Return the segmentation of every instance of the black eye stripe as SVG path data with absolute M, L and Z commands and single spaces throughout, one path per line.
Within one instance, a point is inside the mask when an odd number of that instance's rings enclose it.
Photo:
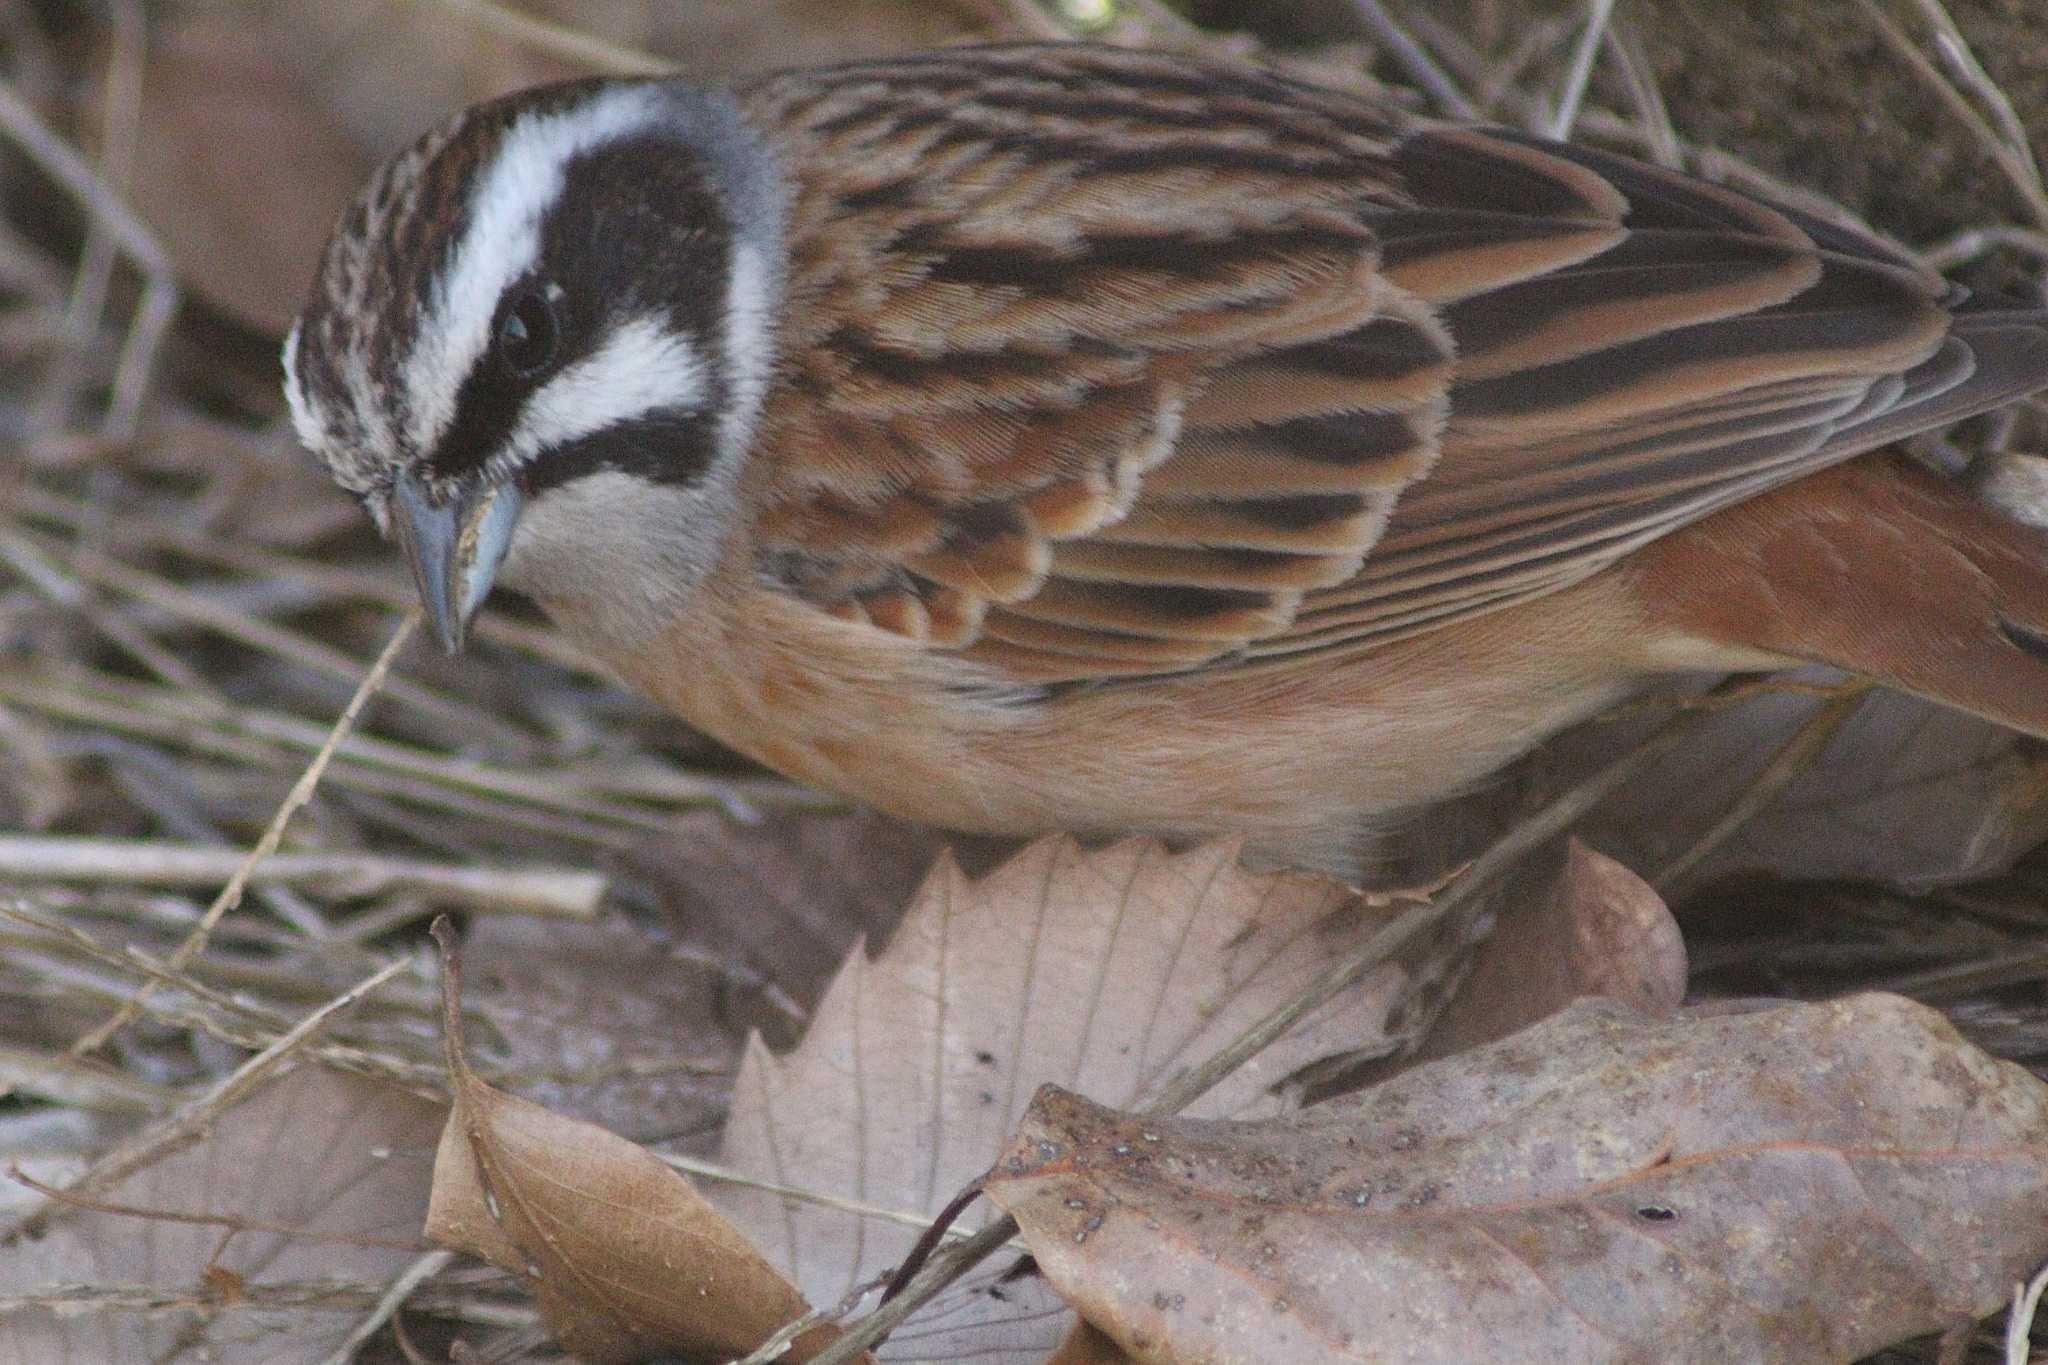
M 568 162 L 561 192 L 543 212 L 535 272 L 506 290 L 492 316 L 489 351 L 461 381 L 452 420 L 428 456 L 429 474 L 445 480 L 472 475 L 503 449 L 533 391 L 601 346 L 619 322 L 638 316 L 658 316 L 665 330 L 688 338 L 711 379 L 704 410 L 719 411 L 729 399 L 723 352 L 730 246 L 727 216 L 693 158 L 680 156 L 672 142 L 654 133 L 605 144 Z M 606 431 L 589 436 L 607 450 L 603 459 L 580 467 L 652 468 L 661 482 L 684 482 L 702 470 L 692 456 L 654 462 L 620 461 Z M 528 471 L 583 443 L 578 441 L 560 449 L 534 452 Z M 528 474 L 558 484 L 570 475 Z
M 659 410 L 617 423 L 551 450 L 545 458 L 525 466 L 518 481 L 529 496 L 602 470 L 625 472 L 654 485 L 685 486 L 698 482 L 716 454 L 717 414 L 713 410 Z

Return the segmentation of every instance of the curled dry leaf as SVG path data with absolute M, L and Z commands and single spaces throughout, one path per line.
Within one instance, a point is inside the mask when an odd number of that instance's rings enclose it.
M 1142 1361 L 1199 1363 L 1494 1360 L 1503 1341 L 1523 1360 L 1610 1361 L 1844 1360 L 1990 1310 L 2048 1253 L 2048 1085 L 1965 1044 L 1935 1012 L 1892 996 L 1868 995 L 1834 1003 L 1655 1021 L 1608 1001 L 1589 1001 L 1501 1043 L 1421 1068 L 1367 1092 L 1282 1120 L 1248 1124 L 1130 1118 L 1053 1088 L 1043 1092 L 986 1191 L 1017 1218 L 1042 1269 L 1087 1318 Z
M 1587 996 L 1604 996 L 1653 1016 L 1670 1015 L 1683 1001 L 1687 983 L 1687 956 L 1681 932 L 1659 894 L 1625 866 L 1574 839 L 1568 841 L 1563 862 L 1547 893 L 1526 907 L 1510 908 L 1477 954 L 1459 990 L 1413 1055 L 1402 1059 L 1403 1068 L 1503 1039 Z
M 1244 872 L 1230 843 L 1169 855 L 1156 841 L 1133 839 L 1090 850 L 1065 837 L 1038 841 L 984 879 L 971 881 L 943 857 L 885 950 L 874 960 L 856 950 L 826 995 L 802 1044 L 784 1058 L 753 1042 L 738 1077 L 721 1160 L 741 1173 L 903 1214 L 928 1217 L 998 1156 L 1037 1085 L 1049 1080 L 1134 1106 L 1300 992 L 1331 960 L 1395 914 L 1322 877 Z M 824 1305 L 891 1268 L 914 1242 L 917 1228 L 736 1186 L 713 1187 L 711 1196 L 785 1266 L 811 1301 Z M 1003 1282 L 1001 1265 L 912 1320 L 878 1353 L 885 1359 L 1044 1360 L 1066 1326 L 1058 1304 L 1033 1280 Z M 1409 969 L 1390 964 L 1369 975 L 1206 1095 L 1196 1112 L 1243 1117 L 1280 1113 L 1288 1102 L 1271 1088 L 1300 1067 L 1337 1050 L 1391 1050 L 1390 1014 L 1406 992 Z
M 444 976 L 444 1026 L 454 1103 L 437 1152 L 426 1233 L 438 1243 L 476 1255 L 526 1280 L 556 1341 L 591 1365 L 624 1365 L 659 1351 L 724 1359 L 744 1354 L 808 1309 L 798 1291 L 758 1254 L 750 1242 L 683 1179 L 648 1151 L 591 1124 L 569 1119 L 482 1083 L 468 1067 L 457 1006 L 461 976 L 450 953 Z M 806 1360 L 838 1334 L 823 1325 L 799 1338 L 786 1358 Z
M 382 1286 L 418 1256 L 417 1229 L 427 1198 L 427 1165 L 440 1108 L 383 1083 L 306 1065 L 269 1084 L 215 1121 L 201 1141 L 167 1156 L 96 1196 L 97 1208 L 57 1210 L 46 1233 L 0 1241 L 0 1295 L 10 1307 L 0 1321 L 0 1365 L 106 1365 L 110 1362 L 210 1361 L 214 1365 L 308 1365 L 337 1350 L 367 1308 L 362 1286 Z

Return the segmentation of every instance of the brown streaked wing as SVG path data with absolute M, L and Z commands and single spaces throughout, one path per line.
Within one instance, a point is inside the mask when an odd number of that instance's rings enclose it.
M 1384 284 L 1365 207 L 1391 197 L 1385 162 L 1396 126 L 1368 107 L 1237 67 L 1084 47 L 944 52 L 774 80 L 746 95 L 798 166 L 787 383 L 770 407 L 762 447 L 773 452 L 775 486 L 757 532 L 766 560 L 801 590 L 845 613 L 1040 678 L 1082 678 L 1195 667 L 1287 627 L 1305 589 L 1350 578 L 1401 491 L 1433 461 L 1451 371 L 1448 338 L 1429 310 Z M 1238 437 L 1216 427 L 1219 404 L 1270 419 Z
M 1984 372 L 1967 341 L 1951 338 L 1942 282 L 1868 235 L 1618 156 L 1501 133 L 1457 131 L 1450 146 L 1429 146 L 1440 134 L 1425 133 L 1401 148 L 1418 147 L 1439 191 L 1426 219 L 1392 212 L 1375 221 L 1389 241 L 1389 274 L 1454 277 L 1431 253 L 1457 254 L 1485 235 L 1457 204 L 1492 204 L 1473 216 L 1498 215 L 1539 156 L 1594 174 L 1627 201 L 1625 239 L 1584 262 L 1483 293 L 1460 291 L 1441 311 L 1459 346 L 1460 366 L 1439 461 L 1427 481 L 1408 491 L 1357 577 L 1307 595 L 1288 630 L 1251 646 L 1253 657 L 1386 642 L 1559 589 L 1693 519 L 1900 434 L 1990 406 L 2019 390 Z M 1488 176 L 1482 161 L 1490 147 L 1513 148 L 1502 176 Z
M 747 96 L 798 166 L 787 380 L 769 413 L 775 482 L 758 528 L 765 560 L 827 606 L 1040 680 L 1114 678 L 1374 644 L 1556 590 L 1714 509 L 1906 433 L 1990 407 L 2039 383 L 2048 346 L 2040 315 L 1952 315 L 1940 281 L 1866 233 L 1623 158 L 1498 130 L 1410 126 L 1366 103 L 1221 63 L 1077 46 L 959 50 L 774 79 Z

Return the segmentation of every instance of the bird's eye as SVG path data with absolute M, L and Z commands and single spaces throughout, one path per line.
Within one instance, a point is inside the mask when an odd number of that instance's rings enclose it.
M 506 366 L 518 377 L 528 378 L 547 368 L 555 360 L 560 344 L 561 330 L 554 301 L 541 288 L 526 288 L 514 297 L 499 322 L 496 340 L 497 353 Z

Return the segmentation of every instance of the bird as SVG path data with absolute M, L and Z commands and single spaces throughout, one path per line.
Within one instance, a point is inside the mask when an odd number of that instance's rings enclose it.
M 725 90 L 668 78 L 592 78 L 530 89 L 461 111 L 379 168 L 335 229 L 282 358 L 295 433 L 406 556 L 433 629 L 452 652 L 493 584 L 526 594 L 581 648 L 700 730 L 783 774 L 929 825 L 1013 837 L 1056 831 L 1239 839 L 1255 859 L 1355 875 L 1375 834 L 1485 780 L 1546 737 L 1672 676 L 1830 664 L 2034 735 L 2048 735 L 2048 538 L 2038 506 L 1997 506 L 1898 450 L 1897 442 L 2048 388 L 2048 312 L 2028 302 L 1971 297 L 1848 217 L 1504 126 L 1438 120 L 1232 59 L 1073 43 L 960 47 L 769 74 Z

